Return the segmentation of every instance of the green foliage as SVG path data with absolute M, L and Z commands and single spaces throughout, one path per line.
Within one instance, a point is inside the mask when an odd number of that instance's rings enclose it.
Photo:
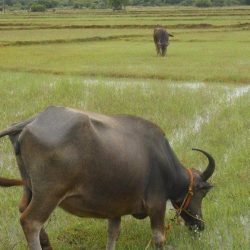
M 55 0 L 38 0 L 37 3 L 41 5 L 45 6 L 45 8 L 54 8 L 58 6 L 58 2 Z
M 180 3 L 182 4 L 180 5 L 189 6 L 193 5 L 193 0 L 184 0 Z
M 169 4 L 174 4 L 175 5 L 181 3 L 182 0 L 163 0 L 164 3 Z
M 195 2 L 195 6 L 200 7 L 211 7 L 212 5 L 212 4 L 211 0 L 196 0 Z
M 46 10 L 46 6 L 42 4 L 37 3 L 33 3 L 30 8 L 31 12 L 45 12 Z
M 30 0 L 5 0 L 6 8 L 11 10 L 16 9 L 28 9 L 35 4 L 39 4 L 45 6 L 46 9 L 59 7 L 82 8 L 106 8 L 110 7 L 116 10 L 120 10 L 124 8 L 124 7 L 128 5 L 151 6 L 176 5 L 186 5 L 202 7 L 218 6 L 237 5 L 245 5 L 250 4 L 250 0 L 36 0 L 38 1 Z M 0 6 L 3 1 L 4 0 L 0 0 Z
M 5 4 L 11 6 L 16 2 L 13 0 L 5 0 Z
M 128 0 L 109 0 L 109 4 L 112 6 L 113 10 L 121 10 L 128 4 Z
M 225 0 L 211 0 L 211 4 L 214 6 L 224 6 L 225 4 Z
M 68 6 L 71 7 L 75 8 L 73 9 L 89 8 L 93 9 L 98 8 L 106 8 L 107 6 L 107 0 L 71 0 L 68 2 Z M 67 4 L 63 5 L 66 6 L 67 6 Z

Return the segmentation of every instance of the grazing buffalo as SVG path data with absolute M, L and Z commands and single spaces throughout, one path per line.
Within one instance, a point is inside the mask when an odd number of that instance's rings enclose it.
M 194 169 L 186 169 L 180 162 L 171 148 L 161 129 L 153 123 L 138 117 L 123 115 L 108 116 L 61 107 L 53 107 L 53 106 L 27 120 L 14 125 L 4 131 L 0 132 L 0 137 L 8 135 L 13 145 L 22 180 L 0 178 L 0 186 L 7 186 L 23 185 L 23 195 L 19 209 L 21 213 L 20 221 L 30 250 L 52 249 L 47 235 L 43 227 L 54 209 L 59 206 L 68 212 L 81 217 L 108 218 L 108 240 L 106 249 L 114 250 L 120 229 L 121 216 L 130 214 L 139 219 L 150 217 L 153 239 L 157 249 L 163 249 L 164 241 L 164 220 L 167 200 L 170 200 L 184 220 L 188 227 L 204 230 L 204 222 L 202 218 L 201 205 L 203 198 L 211 187 L 207 181 L 214 172 L 215 163 L 212 157 L 204 151 L 195 148 L 208 158 L 209 163 L 204 173 Z
M 166 55 L 168 44 L 169 46 L 169 36 L 173 37 L 173 35 L 169 33 L 162 27 L 159 26 L 155 28 L 154 31 L 153 35 L 154 41 L 156 48 L 157 55 L 160 55 L 164 57 Z

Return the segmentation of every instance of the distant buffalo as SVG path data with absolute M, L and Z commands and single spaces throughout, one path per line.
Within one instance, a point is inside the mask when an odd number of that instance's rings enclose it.
M 153 35 L 154 41 L 156 48 L 157 55 L 165 56 L 167 51 L 167 47 L 169 44 L 169 36 L 173 37 L 173 35 L 167 32 L 165 28 L 161 27 L 157 27 L 154 29 L 154 33 Z

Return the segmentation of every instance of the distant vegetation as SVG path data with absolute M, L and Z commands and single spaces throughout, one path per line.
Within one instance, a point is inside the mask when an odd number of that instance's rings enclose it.
M 45 11 L 46 9 L 59 8 L 76 8 L 74 9 L 88 8 L 97 9 L 112 8 L 115 10 L 119 10 L 124 8 L 128 5 L 137 6 L 153 6 L 176 5 L 180 5 L 202 7 L 224 6 L 237 5 L 250 5 L 250 0 L 0 0 L 0 3 L 3 8 L 10 10 L 20 10 L 41 11 Z

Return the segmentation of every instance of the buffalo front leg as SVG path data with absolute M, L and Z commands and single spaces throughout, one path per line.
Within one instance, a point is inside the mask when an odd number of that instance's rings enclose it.
M 150 216 L 151 227 L 152 231 L 153 241 L 157 250 L 162 250 L 164 249 L 165 237 L 165 228 L 164 223 L 165 213 L 165 209 L 161 210 L 163 211 L 157 211 L 153 212 Z
M 106 248 L 106 250 L 115 250 L 115 248 L 116 242 L 119 236 L 120 230 L 120 228 L 121 218 L 115 218 L 113 219 L 109 219 L 108 222 L 108 240 Z

